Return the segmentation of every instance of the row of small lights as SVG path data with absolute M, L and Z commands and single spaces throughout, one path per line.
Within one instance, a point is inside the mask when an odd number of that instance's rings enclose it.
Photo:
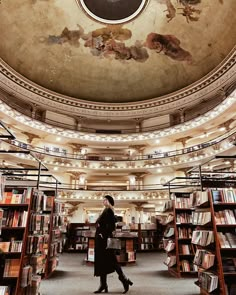
M 128 196 L 130 197 L 123 196 L 119 196 L 113 199 L 117 200 L 115 201 L 120 200 L 158 200 L 160 201 L 158 202 L 163 202 L 159 200 L 161 199 L 161 200 L 166 199 L 168 199 L 168 195 L 164 195 L 163 197 L 161 196 L 143 197 L 145 196 Z M 90 196 L 86 197 L 86 196 L 73 195 L 71 196 L 64 196 L 58 195 L 57 199 L 67 199 L 65 200 L 72 199 L 80 199 L 87 200 L 85 199 L 92 200 L 103 200 L 103 197 L 99 197 L 95 196 L 94 197 Z
M 224 144 L 224 147 L 221 147 L 217 150 L 213 150 L 213 151 L 209 153 L 205 153 L 204 155 L 195 156 L 187 159 L 185 155 L 180 155 L 177 157 L 184 156 L 185 156 L 185 159 L 181 160 L 182 159 L 178 159 L 178 161 L 174 161 L 169 163 L 160 163 L 148 164 L 148 163 L 144 165 L 146 168 L 150 168 L 165 167 L 181 164 L 188 162 L 193 162 L 204 159 L 206 158 L 214 155 L 227 150 L 234 146 L 234 144 L 229 142 Z M 54 165 L 56 166 L 52 169 L 57 172 L 60 167 L 67 167 L 84 169 L 88 168 L 89 169 L 99 169 L 97 170 L 104 169 L 108 170 L 113 169 L 111 170 L 118 169 L 126 169 L 143 168 L 143 165 L 141 167 L 140 165 L 134 166 L 129 166 L 113 167 L 115 166 L 107 167 L 102 167 L 91 165 L 91 167 L 85 166 L 83 166 L 79 164 L 61 163 L 56 163 L 52 161 L 43 160 L 44 165 L 50 164 L 48 165 Z M 29 155 L 25 154 L 18 153 L 20 154 L 14 154 L 18 157 L 24 159 L 28 159 L 32 160 L 36 160 Z M 163 169 L 159 168 L 158 168 L 156 172 L 161 174 L 162 170 Z M 116 161 L 111 161 L 114 162 Z
M 145 132 L 145 134 L 134 134 L 130 135 L 126 134 L 118 135 L 107 135 L 103 136 L 95 134 L 85 134 L 81 132 L 77 131 L 72 131 L 61 128 L 56 128 L 44 123 L 39 122 L 32 119 L 14 110 L 2 101 L 0 101 L 0 110 L 4 113 L 22 123 L 34 128 L 53 134 L 64 137 L 71 138 L 76 138 L 84 140 L 92 141 L 113 142 L 124 142 L 145 140 L 152 139 L 156 139 L 189 130 L 195 127 L 198 127 L 221 114 L 233 104 L 236 102 L 236 98 L 232 95 L 227 98 L 219 105 L 212 110 L 207 113 L 196 118 L 188 122 L 183 123 L 177 126 L 172 127 L 164 130 L 158 131 Z

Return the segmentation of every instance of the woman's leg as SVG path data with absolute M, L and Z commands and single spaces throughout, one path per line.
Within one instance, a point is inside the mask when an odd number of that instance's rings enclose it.
M 125 276 L 121 267 L 118 262 L 117 262 L 114 267 L 119 277 L 119 280 L 122 282 L 124 289 L 123 295 L 124 294 L 128 292 L 130 284 L 131 285 L 133 285 L 133 282 L 129 281 L 131 280 L 129 279 Z
M 108 293 L 107 277 L 107 275 L 105 274 L 103 275 L 101 275 L 100 278 L 100 287 L 93 293 L 102 293 L 103 290 L 105 292 L 103 293 Z

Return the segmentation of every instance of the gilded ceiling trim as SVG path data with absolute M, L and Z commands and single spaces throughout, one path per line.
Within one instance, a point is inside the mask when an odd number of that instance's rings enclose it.
M 236 48 L 234 48 L 225 61 L 218 66 L 215 70 L 197 82 L 192 84 L 192 85 L 172 94 L 151 99 L 146 101 L 129 103 L 115 104 L 89 102 L 68 96 L 64 96 L 46 89 L 28 80 L 16 72 L 11 68 L 2 60 L 0 60 L 0 87 L 7 92 L 26 101 L 33 102 L 47 109 L 55 110 L 70 113 L 70 115 L 81 116 L 94 117 L 109 117 L 116 118 L 120 117 L 136 118 L 140 116 L 145 117 L 149 117 L 170 112 L 184 106 L 194 105 L 203 100 L 214 96 L 218 90 L 230 84 L 235 77 L 236 69 Z

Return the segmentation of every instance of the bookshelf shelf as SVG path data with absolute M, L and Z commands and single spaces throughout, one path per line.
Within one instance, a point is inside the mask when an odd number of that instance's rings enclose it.
M 236 226 L 236 224 L 216 224 L 217 227 L 221 227 L 230 228 L 235 228 Z
M 26 227 L 3 227 L 0 229 L 7 231 L 8 230 L 12 231 L 19 230 L 25 230 Z
M 218 207 L 227 206 L 231 207 L 231 206 L 235 207 L 236 205 L 236 203 L 234 202 L 218 202 L 213 204 L 215 205 L 213 206 L 217 207 L 220 206 Z
M 6 204 L 0 203 L 0 207 L 4 208 L 7 207 L 17 207 L 18 208 L 23 207 L 27 207 L 30 205 L 28 204 Z

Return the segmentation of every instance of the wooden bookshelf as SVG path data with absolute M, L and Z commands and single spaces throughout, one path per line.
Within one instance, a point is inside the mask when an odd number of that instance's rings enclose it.
M 173 204 L 173 220 L 170 225 L 173 229 L 173 235 L 167 238 L 168 232 L 164 235 L 166 239 L 164 242 L 167 255 L 167 263 L 165 262 L 168 266 L 168 271 L 177 277 L 180 277 L 188 275 L 191 276 L 197 275 L 196 268 L 193 263 L 193 259 L 195 252 L 195 247 L 191 243 L 192 233 L 195 227 L 192 221 L 193 214 L 192 201 L 190 197 L 190 193 L 182 192 L 174 193 L 171 195 L 174 199 Z M 176 262 L 175 266 L 172 262 Z M 172 255 L 175 259 L 171 257 Z
M 235 288 L 236 266 L 236 242 L 235 223 L 236 201 L 234 204 L 230 198 L 226 200 L 221 198 L 227 196 L 226 189 L 208 189 L 204 192 L 198 192 L 200 200 L 201 198 L 201 194 L 207 195 L 208 199 L 208 209 L 211 214 L 211 222 L 205 225 L 198 225 L 197 230 L 202 231 L 207 230 L 212 233 L 213 237 L 212 242 L 205 245 L 198 246 L 198 252 L 196 256 L 200 253 L 204 253 L 201 259 L 196 258 L 197 262 L 201 261 L 198 271 L 199 279 L 196 284 L 200 287 L 201 294 L 211 294 L 224 295 L 233 294 L 232 288 Z M 235 196 L 235 202 L 236 200 L 236 195 L 234 195 L 235 191 L 231 190 L 230 197 Z M 199 200 L 196 210 L 201 206 L 201 202 Z M 204 235 L 200 238 L 203 239 Z M 228 210 L 231 210 L 231 214 Z M 231 216 L 232 213 L 235 216 Z M 202 265 L 203 261 L 205 265 Z
M 168 207 L 167 209 L 169 213 L 165 221 L 164 226 L 165 224 L 165 229 L 163 233 L 163 247 L 166 252 L 167 256 L 165 262 L 164 260 L 164 264 L 168 267 L 168 272 L 174 276 L 178 277 L 177 267 L 176 258 L 176 245 L 175 228 L 174 224 L 175 220 L 173 204 L 173 200 L 170 205 L 170 202 L 168 202 Z
M 133 242 L 135 242 L 135 250 L 140 252 L 147 251 L 155 251 L 159 250 L 159 246 L 158 242 L 159 240 L 157 228 L 157 225 L 155 224 L 136 223 L 134 224 L 130 224 L 130 231 L 132 232 L 136 232 L 137 234 L 137 239 Z
M 220 295 L 227 295 L 230 291 L 231 285 L 232 287 L 233 283 L 235 288 L 236 264 L 236 234 L 235 230 L 236 226 L 235 222 L 236 218 L 236 191 L 232 189 L 224 189 L 214 190 L 212 189 L 208 191 L 209 193 L 209 198 L 210 204 L 213 220 L 213 228 L 215 235 L 216 254 L 218 259 L 218 265 L 217 274 L 219 278 L 219 283 Z M 219 200 L 215 198 L 215 192 L 218 191 L 221 193 L 221 199 Z M 221 224 L 218 223 L 219 221 L 216 216 L 217 216 L 219 212 L 223 213 L 221 217 Z M 230 265 L 225 264 L 226 260 L 234 262 Z M 220 238 L 220 235 L 224 237 L 223 242 Z M 225 242 L 229 248 L 224 248 Z M 230 235 L 232 239 L 228 236 Z
M 68 243 L 66 251 L 71 252 L 87 252 L 88 248 L 88 237 L 94 234 L 95 232 L 95 225 L 94 223 L 90 224 L 86 223 L 70 223 L 68 226 Z
M 2 289 L 12 295 L 18 295 L 22 294 L 22 268 L 23 266 L 26 248 L 26 242 L 28 233 L 28 229 L 30 217 L 30 212 L 32 188 L 5 187 L 3 195 L 3 199 L 0 204 L 0 259 L 1 263 L 0 268 L 0 285 Z

